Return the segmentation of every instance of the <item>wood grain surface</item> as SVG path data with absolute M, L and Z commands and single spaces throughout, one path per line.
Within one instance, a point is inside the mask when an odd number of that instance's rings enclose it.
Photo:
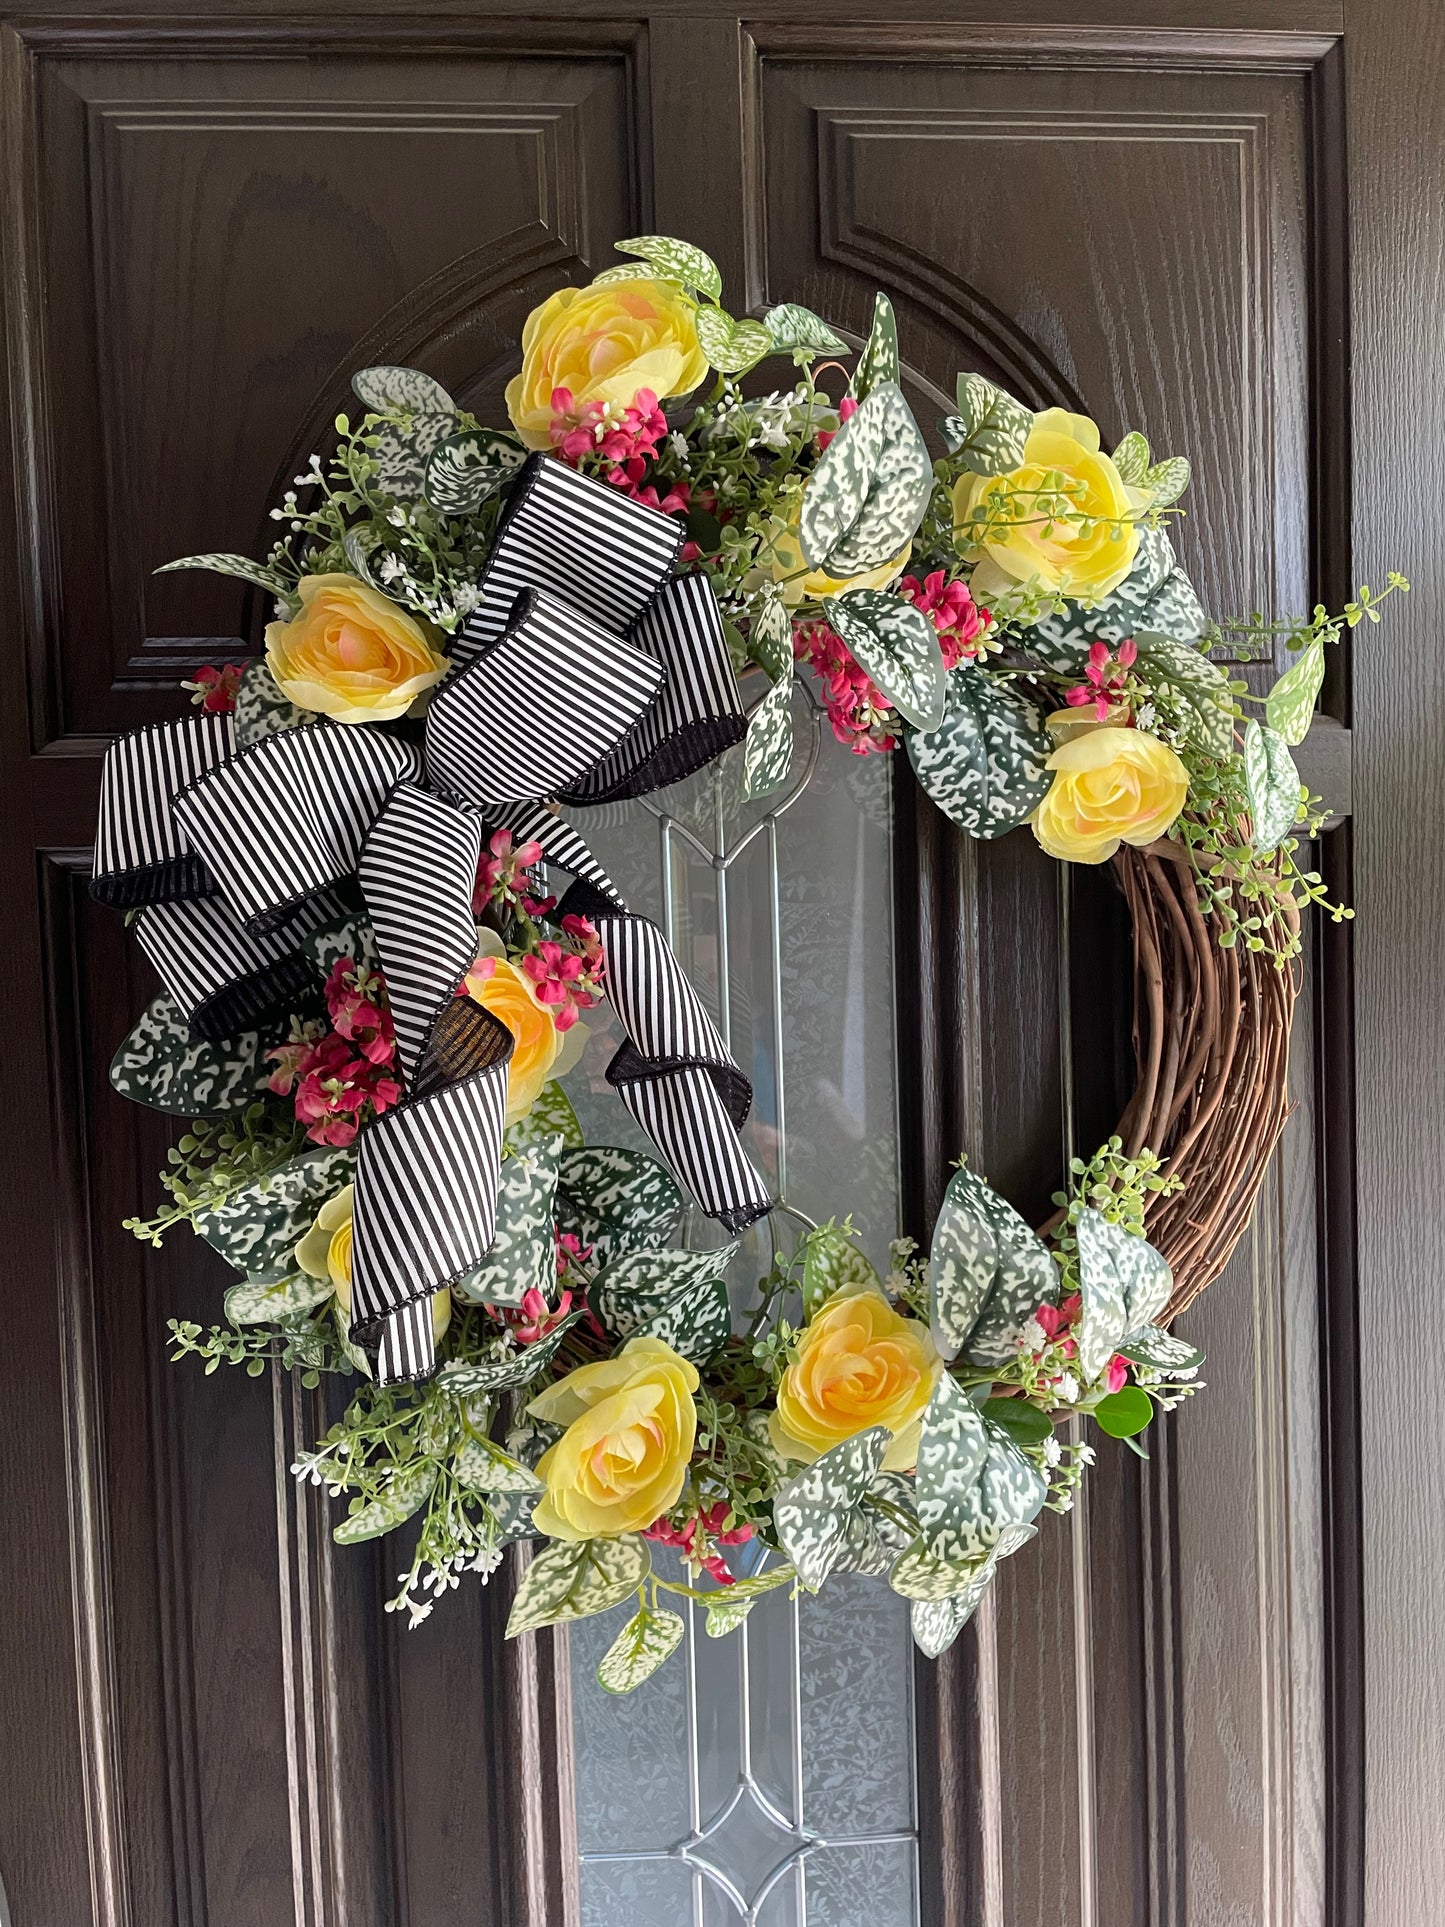
M 1442 28 L 1427 0 L 1348 0 L 1299 0 L 936 0 L 909 20 L 868 0 L 786 0 L 753 21 L 710 0 L 670 0 L 638 14 L 616 0 L 294 11 L 272 0 L 183 12 L 152 0 L 78 0 L 0 16 L 0 261 L 9 457 L 0 471 L 0 881 L 8 932 L 7 1234 L 0 1277 L 0 1874 L 16 1927 L 575 1927 L 565 1664 L 547 1639 L 504 1651 L 505 1587 L 464 1590 L 411 1637 L 380 1609 L 400 1548 L 331 1550 L 325 1497 L 297 1493 L 285 1466 L 325 1414 L 309 1396 L 166 1365 L 165 1318 L 214 1319 L 224 1267 L 199 1245 L 148 1253 L 118 1227 L 150 1202 L 168 1131 L 109 1092 L 104 1067 L 150 987 L 119 923 L 83 894 L 101 752 L 114 730 L 181 711 L 191 665 L 256 647 L 263 613 L 238 586 L 148 571 L 188 547 L 256 548 L 277 489 L 322 437 L 363 361 L 414 360 L 494 417 L 529 307 L 609 259 L 612 238 L 656 226 L 686 232 L 716 255 L 737 308 L 799 298 L 857 334 L 881 285 L 895 301 L 924 428 L 963 365 L 1193 457 L 1197 475 L 1179 545 L 1215 609 L 1339 600 L 1356 565 L 1372 582 L 1398 563 L 1418 584 L 1400 617 L 1331 672 L 1327 706 L 1354 738 L 1354 823 L 1325 841 L 1323 862 L 1363 919 L 1315 938 L 1294 1062 L 1299 1107 L 1254 1234 L 1188 1325 L 1209 1353 L 1207 1394 L 1161 1426 L 1148 1464 L 1105 1451 L 1086 1508 L 1013 1560 L 975 1633 L 918 1679 L 925 1927 L 1424 1927 L 1438 1917 L 1444 1645 L 1432 1584 L 1445 1536 L 1400 1359 L 1432 1331 L 1442 1060 L 1420 1016 L 1438 998 L 1444 894 L 1437 834 L 1440 564 L 1427 507 L 1438 453 Z M 1121 908 L 1104 875 L 1062 876 L 1025 835 L 974 847 L 914 797 L 895 820 L 904 1219 L 924 1235 L 958 1151 L 1040 1219 L 1071 1149 L 1092 1150 L 1128 1085 Z
M 1374 1925 L 1438 1920 L 1445 1891 L 1445 1625 L 1434 1597 L 1445 1546 L 1445 1494 L 1433 1473 L 1434 1404 L 1416 1361 L 1429 1354 L 1445 1208 L 1445 1066 L 1434 1023 L 1445 964 L 1445 850 L 1437 823 L 1445 776 L 1445 666 L 1440 651 L 1445 573 L 1440 535 L 1421 509 L 1442 477 L 1441 263 L 1445 248 L 1445 17 L 1426 0 L 1395 0 L 1384 8 L 1348 4 L 1355 571 L 1374 584 L 1393 566 L 1410 576 L 1413 591 L 1387 634 L 1359 639 L 1353 651 L 1354 784 L 1355 1020 L 1359 1186 L 1357 1227 L 1362 1434 L 1367 1919 Z

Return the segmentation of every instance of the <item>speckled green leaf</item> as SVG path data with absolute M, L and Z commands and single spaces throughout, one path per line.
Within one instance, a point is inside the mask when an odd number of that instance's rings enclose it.
M 900 1473 L 881 1472 L 864 1500 L 848 1514 L 845 1544 L 833 1570 L 855 1572 L 874 1578 L 886 1577 L 916 1535 L 918 1529 L 912 1482 Z
M 561 1199 L 592 1217 L 619 1226 L 668 1226 L 678 1217 L 686 1202 L 675 1177 L 660 1161 L 635 1150 L 603 1145 L 567 1150 L 560 1161 L 558 1188 Z
M 646 1154 L 616 1147 L 600 1146 L 571 1151 L 564 1156 L 556 1204 L 559 1230 L 576 1236 L 592 1252 L 588 1264 L 596 1273 L 627 1252 L 661 1248 L 669 1243 L 685 1201 L 671 1173 Z
M 791 704 L 791 674 L 776 682 L 750 716 L 744 754 L 744 789 L 746 797 L 755 798 L 768 794 L 779 787 L 786 778 L 792 757 L 793 739 Z
M 1126 434 L 1114 451 L 1112 458 L 1115 468 L 1124 482 L 1132 487 L 1141 485 L 1151 461 L 1150 445 L 1145 436 L 1136 430 Z
M 724 1589 L 708 1600 L 705 1616 L 705 1632 L 709 1638 L 722 1638 L 737 1630 L 753 1609 L 756 1600 L 751 1596 L 734 1597 L 731 1589 Z
M 749 318 L 735 319 L 720 309 L 705 306 L 698 309 L 695 318 L 698 341 L 711 366 L 722 373 L 739 374 L 745 372 L 772 350 L 771 334 L 763 323 Z
M 1026 443 L 1033 424 L 1033 411 L 976 373 L 960 373 L 957 379 L 958 414 L 947 419 L 942 427 L 951 452 L 964 469 L 979 474 L 996 477 L 1022 465 Z
M 1112 458 L 1122 480 L 1132 487 L 1148 490 L 1153 508 L 1162 508 L 1174 503 L 1187 488 L 1191 477 L 1191 465 L 1184 457 L 1172 457 L 1153 464 L 1148 440 L 1137 430 L 1123 437 Z
M 545 1084 L 528 1113 L 506 1130 L 503 1148 L 509 1153 L 516 1153 L 531 1145 L 561 1137 L 567 1147 L 580 1147 L 584 1141 L 582 1129 L 570 1100 L 561 1084 L 554 1080 Z
M 487 1436 L 473 1434 L 466 1437 L 452 1457 L 451 1464 L 455 1476 L 472 1490 L 484 1493 L 539 1493 L 544 1484 L 529 1467 L 509 1454 Z
M 379 967 L 379 952 L 370 920 L 363 911 L 349 913 L 312 933 L 301 947 L 312 958 L 319 978 L 324 981 L 336 963 L 344 958 L 375 968 Z
M 1140 630 L 1135 637 L 1138 653 L 1137 673 L 1150 684 L 1169 684 L 1186 705 L 1192 735 L 1210 754 L 1226 758 L 1232 751 L 1234 726 L 1233 705 L 1224 673 L 1199 649 L 1171 637 Z
M 805 1587 L 815 1592 L 848 1549 L 851 1514 L 860 1506 L 876 1480 L 893 1435 L 885 1427 L 872 1427 L 839 1444 L 793 1477 L 776 1495 L 773 1515 L 780 1543 Z
M 360 1506 L 333 1529 L 333 1538 L 339 1544 L 352 1544 L 378 1537 L 402 1524 L 425 1504 L 436 1484 L 438 1468 L 434 1460 L 427 1458 L 396 1469 L 391 1474 L 385 1491 L 378 1497 Z
M 515 1596 L 507 1624 L 507 1638 L 551 1624 L 571 1621 L 601 1613 L 622 1602 L 642 1585 L 652 1568 L 647 1542 L 635 1534 L 613 1539 L 552 1543 L 532 1558 Z
M 661 279 L 675 281 L 675 277 L 662 274 L 647 261 L 637 260 L 612 265 L 593 276 L 592 286 L 605 285 L 640 279 Z
M 809 309 L 796 303 L 782 303 L 771 308 L 765 316 L 763 324 L 768 331 L 774 349 L 783 352 L 793 352 L 809 358 L 816 353 L 838 354 L 847 351 L 847 344 L 827 323 Z
M 556 1288 L 556 1255 L 553 1203 L 563 1145 L 560 1136 L 526 1146 L 503 1157 L 500 1168 L 494 1240 L 485 1261 L 452 1287 L 457 1296 L 467 1302 L 516 1308 L 529 1290 L 538 1290 L 550 1304 Z
M 976 1561 L 957 1562 L 941 1558 L 930 1551 L 924 1538 L 920 1536 L 910 1542 L 889 1573 L 889 1583 L 894 1591 L 912 1600 L 937 1601 L 949 1599 L 977 1579 L 980 1564 Z
M 300 1271 L 294 1271 L 276 1282 L 247 1279 L 225 1291 L 224 1316 L 234 1326 L 274 1323 L 309 1312 L 332 1296 L 330 1280 L 319 1279 Z
M 748 640 L 748 656 L 761 665 L 772 682 L 790 681 L 793 673 L 792 625 L 790 612 L 780 593 L 773 591 L 762 595 L 753 613 Z
M 799 523 L 800 544 L 810 565 L 823 565 L 831 577 L 844 579 L 881 566 L 899 556 L 921 521 L 934 483 L 925 443 L 897 383 L 881 382 L 837 433 L 816 467 L 804 493 Z
M 1083 1210 L 1076 1228 L 1082 1305 L 1077 1329 L 1080 1374 L 1086 1386 L 1094 1383 L 1124 1342 L 1152 1322 L 1167 1304 L 1173 1285 L 1171 1270 L 1161 1254 L 1144 1239 L 1109 1221 L 1093 1208 Z
M 725 1273 L 738 1248 L 736 1241 L 712 1251 L 643 1250 L 624 1253 L 601 1273 L 588 1296 L 593 1310 L 611 1336 L 620 1341 L 641 1335 L 658 1338 L 698 1365 L 713 1355 L 730 1335 L 731 1324 Z
M 896 319 L 890 301 L 879 291 L 875 296 L 874 314 L 869 336 L 860 355 L 852 381 L 852 393 L 862 403 L 883 383 L 900 383 L 901 373 Z
M 1128 1335 L 1117 1348 L 1123 1356 L 1162 1377 L 1186 1379 L 1193 1377 L 1204 1362 L 1204 1353 L 1173 1333 L 1152 1324 L 1146 1324 Z
M 1206 617 L 1190 582 L 1178 565 L 1167 533 L 1161 528 L 1140 527 L 1135 562 L 1127 579 L 1117 590 L 1089 605 L 1068 601 L 1061 612 L 1048 615 L 1026 632 L 1024 646 L 1051 667 L 1072 674 L 1080 673 L 1093 641 L 1104 641 L 1112 648 L 1125 639 L 1147 633 L 1165 636 L 1179 642 L 1194 643 L 1206 632 Z
M 350 1148 L 319 1148 L 301 1154 L 276 1170 L 234 1191 L 224 1203 L 195 1216 L 197 1232 L 231 1264 L 256 1282 L 275 1282 L 292 1273 L 295 1247 L 310 1228 L 322 1204 L 353 1179 L 355 1152 Z
M 595 1674 L 599 1683 L 609 1693 L 624 1694 L 632 1691 L 654 1673 L 673 1653 L 684 1637 L 685 1623 L 677 1613 L 663 1608 L 653 1608 L 644 1604 L 621 1630 L 598 1664 Z
M 171 999 L 163 993 L 151 1002 L 112 1060 L 109 1075 L 113 1089 L 131 1100 L 179 1116 L 190 1118 L 242 1111 L 256 1100 L 268 1072 L 261 1033 L 249 1030 L 218 1044 L 196 1039 Z
M 544 1336 L 497 1359 L 472 1363 L 453 1362 L 442 1367 L 436 1382 L 447 1394 L 461 1398 L 520 1387 L 531 1382 L 551 1360 L 569 1329 L 583 1314 L 579 1311 L 571 1313 Z
M 433 508 L 446 517 L 460 517 L 475 514 L 481 504 L 510 480 L 525 458 L 526 450 L 488 430 L 473 430 L 448 436 L 437 444 L 426 461 L 423 493 Z
M 1045 1480 L 1013 1441 L 972 1413 L 977 1430 L 963 1413 L 972 1403 L 957 1389 L 941 1403 L 942 1380 L 925 1414 L 915 1478 L 919 1524 L 930 1553 L 955 1564 L 985 1557 L 1006 1526 L 1031 1522 L 1041 1508 L 1048 1491 Z
M 736 1630 L 762 1595 L 792 1583 L 796 1576 L 790 1563 L 780 1563 L 709 1595 L 705 1606 L 706 1618 L 705 1631 L 710 1638 L 721 1638 Z
M 831 1221 L 810 1232 L 805 1240 L 802 1290 L 805 1315 L 810 1318 L 827 1298 L 845 1287 L 883 1289 L 876 1268 L 845 1229 Z
M 1150 491 L 1152 507 L 1158 509 L 1172 505 L 1187 489 L 1191 479 L 1191 465 L 1185 457 L 1169 457 L 1147 468 L 1141 485 Z
M 372 526 L 358 525 L 346 531 L 342 539 L 342 547 L 349 567 L 358 578 L 381 593 L 385 592 L 371 572 L 370 557 L 382 544 L 383 538 L 378 530 Z
M 429 462 L 437 448 L 453 434 L 456 428 L 456 417 L 449 414 L 419 413 L 404 419 L 383 421 L 374 432 L 372 455 L 378 466 L 377 479 L 382 489 L 401 500 L 415 500 L 423 496 Z
M 1265 714 L 1269 725 L 1287 745 L 1299 745 L 1308 734 L 1325 671 L 1324 647 L 1320 638 L 1315 638 L 1292 665 L 1276 681 L 1267 698 Z
M 945 718 L 947 679 L 936 629 L 924 613 L 903 598 L 880 590 L 858 589 L 839 597 L 825 599 L 823 607 L 829 623 L 883 694 L 907 721 L 923 728 L 936 728 Z
M 669 236 L 650 235 L 620 240 L 613 244 L 615 251 L 622 254 L 639 256 L 660 275 L 677 280 L 686 288 L 719 299 L 722 292 L 722 280 L 719 270 L 709 256 L 696 246 Z
M 1015 1357 L 1017 1329 L 1040 1304 L 1057 1301 L 1058 1275 L 1047 1249 L 1018 1214 L 976 1174 L 964 1167 L 952 1175 L 936 1225 L 930 1254 L 931 1322 L 936 1345 L 946 1359 L 963 1351 L 970 1361 L 986 1368 L 1003 1366 Z
M 456 405 L 444 387 L 432 377 L 416 369 L 395 365 L 376 365 L 356 371 L 352 378 L 353 390 L 369 410 L 380 415 L 406 416 L 420 414 L 456 415 Z
M 1025 821 L 1050 788 L 1052 777 L 1045 765 L 1054 748 L 1033 703 L 974 666 L 960 665 L 946 676 L 946 706 L 941 724 L 932 731 L 907 731 L 907 752 L 921 786 L 943 813 L 972 835 L 986 840 L 1001 836 Z
M 162 573 L 186 570 L 202 570 L 241 580 L 287 600 L 294 595 L 294 585 L 271 566 L 257 562 L 247 556 L 224 552 L 205 552 L 176 559 L 159 566 L 154 573 Z
M 989 1435 L 976 1405 L 946 1370 L 939 1378 L 923 1416 L 915 1475 L 915 1500 L 919 1525 L 930 1550 L 944 1560 L 976 1556 L 976 1548 L 961 1552 L 955 1542 L 960 1531 L 974 1519 L 974 1496 L 988 1455 Z
M 256 658 L 245 667 L 237 691 L 234 725 L 238 747 L 244 747 L 268 735 L 318 721 L 316 715 L 297 706 L 282 694 L 264 658 Z
M 1253 828 L 1252 843 L 1261 856 L 1275 850 L 1291 830 L 1299 816 L 1302 788 L 1297 770 L 1284 741 L 1275 730 L 1252 719 L 1244 728 L 1243 755 Z
M 1035 1535 L 1035 1528 L 1027 1524 L 1006 1527 L 987 1557 L 976 1565 L 967 1583 L 954 1593 L 942 1599 L 913 1601 L 910 1617 L 914 1641 L 927 1656 L 936 1658 L 952 1644 L 981 1604 L 1002 1560 L 1011 1555 Z

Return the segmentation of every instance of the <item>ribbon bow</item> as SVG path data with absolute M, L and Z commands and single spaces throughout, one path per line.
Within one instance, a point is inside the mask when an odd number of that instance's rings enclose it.
M 359 1135 L 353 1231 L 352 1337 L 375 1355 L 378 1382 L 422 1379 L 435 1369 L 430 1297 L 480 1263 L 492 1243 L 512 1035 L 498 1019 L 456 991 L 476 956 L 472 895 L 483 838 L 502 825 L 541 843 L 546 861 L 576 878 L 561 908 L 594 916 L 606 955 L 605 989 L 627 1036 L 606 1075 L 705 1212 L 735 1231 L 765 1214 L 773 1201 L 737 1139 L 752 1093 L 656 925 L 630 912 L 601 866 L 549 799 L 589 804 L 642 794 L 689 774 L 741 739 L 746 723 L 715 600 L 705 577 L 673 573 L 683 532 L 673 520 L 540 454 L 520 470 L 446 678 L 431 698 L 421 749 L 389 726 L 347 727 L 323 719 L 238 744 L 232 716 L 199 715 L 120 736 L 105 757 L 92 891 L 102 902 L 139 911 L 136 934 L 172 997 L 198 1035 L 222 1038 L 295 999 L 313 980 L 303 941 L 343 911 L 336 887 L 356 876 L 373 925 L 393 1009 L 404 1098 Z

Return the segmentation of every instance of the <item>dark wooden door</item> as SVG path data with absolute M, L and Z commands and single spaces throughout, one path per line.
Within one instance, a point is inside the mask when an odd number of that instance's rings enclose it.
M 1316 938 L 1297 1052 L 1298 1114 L 1251 1238 L 1192 1326 L 1211 1356 L 1209 1394 L 1169 1423 L 1147 1469 L 1122 1453 L 1102 1465 L 1087 1509 L 1015 1560 L 975 1635 L 919 1681 L 925 1922 L 1003 1927 L 1356 1926 L 1435 1919 L 1441 1848 L 1421 1827 L 1441 1743 L 1409 1738 L 1445 1688 L 1435 1591 L 1420 1581 L 1391 1640 L 1397 1536 L 1411 1526 L 1420 1574 L 1442 1526 L 1399 1475 L 1413 1460 L 1397 1400 L 1399 1347 L 1433 1323 L 1432 1278 L 1413 1274 L 1438 1212 L 1439 1043 L 1413 1052 L 1408 1027 L 1442 954 L 1439 831 L 1415 801 L 1440 768 L 1428 551 L 1442 439 L 1427 361 L 1440 237 L 1439 38 L 1424 0 L 1339 0 L 951 0 L 924 9 L 788 0 L 754 23 L 705 0 L 644 14 L 607 0 L 538 11 L 213 7 L 201 14 L 85 3 L 7 14 L 0 29 L 9 444 L 0 521 L 3 868 L 9 995 L 0 1420 L 0 1872 L 15 1927 L 568 1927 L 576 1918 L 564 1684 L 548 1641 L 503 1648 L 504 1587 L 466 1591 L 413 1636 L 381 1613 L 389 1549 L 332 1556 L 324 1496 L 297 1493 L 285 1470 L 313 1415 L 301 1392 L 168 1368 L 164 1319 L 214 1316 L 219 1267 L 199 1248 L 147 1252 L 119 1228 L 146 1200 L 164 1133 L 109 1092 L 105 1064 L 148 989 L 119 924 L 84 893 L 100 758 L 112 732 L 183 709 L 178 685 L 197 665 L 255 647 L 261 611 L 226 583 L 149 573 L 173 554 L 264 543 L 267 509 L 371 361 L 414 361 L 495 417 L 528 308 L 639 230 L 684 233 L 715 254 L 737 311 L 792 297 L 861 332 L 877 286 L 894 298 L 913 378 L 947 387 L 962 365 L 1195 458 L 1185 559 L 1214 609 L 1295 608 L 1351 586 L 1351 409 L 1360 476 L 1354 533 L 1362 573 L 1398 564 L 1418 580 L 1407 623 L 1329 703 L 1357 731 L 1360 826 L 1327 842 L 1326 866 L 1367 912 L 1362 996 L 1348 931 Z M 1106 1131 L 1120 1078 L 1103 975 L 1118 929 L 1096 878 L 1072 887 L 1022 837 L 975 850 L 923 806 L 900 802 L 898 836 L 902 1067 L 906 1216 L 921 1231 L 960 1144 L 1023 1209 L 1042 1216 L 1066 1151 Z M 1367 1860 L 1362 1773 L 1367 1734 L 1376 1787 Z M 1361 1402 L 1356 1280 L 1369 1284 Z M 1354 217 L 1354 386 L 1346 248 Z M 1375 1715 L 1365 1720 L 1366 1598 Z

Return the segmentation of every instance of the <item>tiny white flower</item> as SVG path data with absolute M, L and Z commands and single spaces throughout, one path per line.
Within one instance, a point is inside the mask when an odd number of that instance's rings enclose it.
M 1020 1348 L 1030 1353 L 1042 1352 L 1047 1343 L 1047 1336 L 1036 1317 L 1030 1317 L 1021 1328 L 1018 1341 Z
M 1080 1444 L 1077 1448 L 1077 1457 L 1080 1463 L 1086 1466 L 1092 1466 L 1096 1461 L 1096 1453 L 1095 1448 L 1088 1444 Z
M 1073 1404 L 1079 1396 L 1079 1384 L 1071 1373 L 1065 1372 L 1059 1380 L 1058 1391 L 1060 1402 L 1066 1404 Z
M 1059 1465 L 1063 1456 L 1062 1448 L 1056 1436 L 1052 1432 L 1043 1443 L 1043 1454 L 1046 1465 L 1054 1467 Z

